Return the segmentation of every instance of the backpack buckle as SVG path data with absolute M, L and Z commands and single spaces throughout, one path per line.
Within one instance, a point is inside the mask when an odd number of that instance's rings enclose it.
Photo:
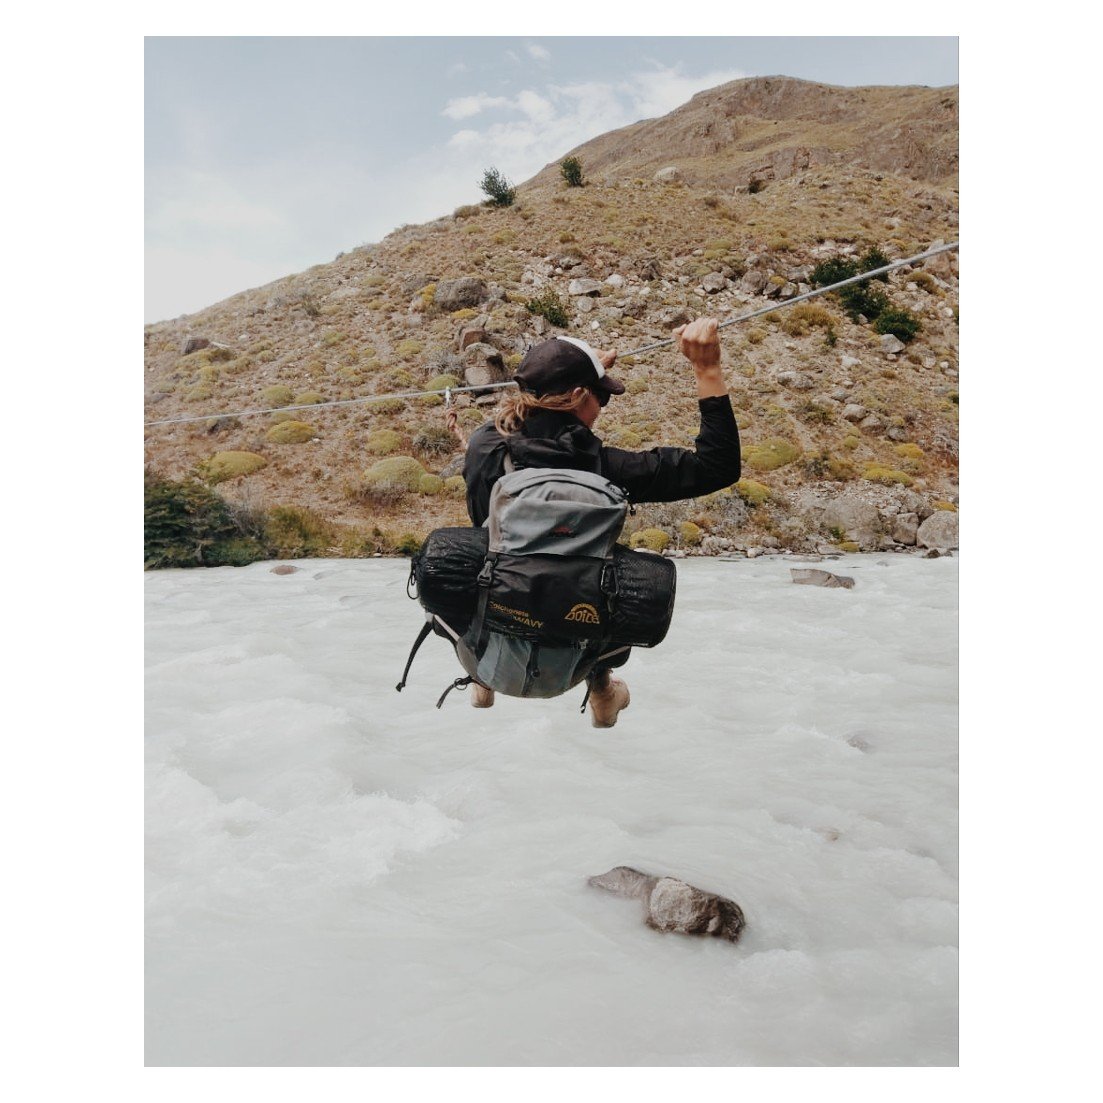
M 492 559 L 489 556 L 484 562 L 483 566 L 477 577 L 477 581 L 478 585 L 488 587 L 492 584 L 493 578 L 493 568 L 494 564 Z

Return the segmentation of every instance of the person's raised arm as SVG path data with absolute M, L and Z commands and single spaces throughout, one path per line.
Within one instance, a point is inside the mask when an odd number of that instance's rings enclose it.
M 679 350 L 692 362 L 696 376 L 699 399 L 723 396 L 727 394 L 721 363 L 721 352 L 718 331 L 718 323 L 715 318 L 703 317 L 673 330 Z

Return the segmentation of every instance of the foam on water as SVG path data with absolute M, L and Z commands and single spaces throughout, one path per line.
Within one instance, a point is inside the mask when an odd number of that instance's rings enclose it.
M 792 585 L 786 559 L 680 561 L 676 620 L 660 649 L 635 652 L 624 672 L 633 700 L 614 730 L 596 731 L 578 711 L 582 688 L 553 702 L 505 700 L 478 712 L 457 691 L 436 711 L 438 693 L 461 671 L 442 640 L 427 640 L 403 694 L 393 692 L 421 613 L 404 595 L 404 561 L 303 561 L 296 575 L 273 576 L 270 564 L 147 575 L 148 857 L 147 1058 L 152 1065 L 514 1065 L 953 1064 L 956 1060 L 956 560 L 849 557 L 839 568 L 857 580 L 853 591 Z M 749 924 L 739 945 L 658 933 L 643 926 L 638 905 L 586 887 L 585 878 L 619 864 L 674 875 L 739 901 Z

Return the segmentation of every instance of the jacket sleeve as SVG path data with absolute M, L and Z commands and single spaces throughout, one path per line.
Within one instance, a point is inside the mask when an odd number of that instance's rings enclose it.
M 647 451 L 637 452 L 608 447 L 603 448 L 603 466 L 606 477 L 624 488 L 633 502 L 666 502 L 701 496 L 730 485 L 740 479 L 741 465 L 739 434 L 729 396 L 699 399 L 701 426 L 695 442 L 695 450 L 671 447 L 657 447 Z

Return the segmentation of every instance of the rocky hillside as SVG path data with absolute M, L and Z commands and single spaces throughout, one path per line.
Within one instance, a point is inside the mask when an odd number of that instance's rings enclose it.
M 555 162 L 519 188 L 512 207 L 471 206 L 341 255 L 333 262 L 232 297 L 199 313 L 145 328 L 145 383 L 148 420 L 312 403 L 507 378 L 528 344 L 552 332 L 574 333 L 624 354 L 696 315 L 735 316 L 811 287 L 816 266 L 836 258 L 860 261 L 874 247 L 893 259 L 957 238 L 957 88 L 833 88 L 785 78 L 754 78 L 711 89 L 670 114 L 601 136 L 571 152 L 582 161 L 587 186 L 568 188 Z M 881 305 L 917 321 L 915 336 L 878 332 L 890 314 L 872 318 L 830 295 L 724 331 L 724 356 L 746 453 L 742 483 L 707 499 L 639 510 L 630 523 L 637 543 L 711 551 L 784 547 L 801 550 L 955 545 L 957 514 L 957 254 L 944 254 L 917 270 L 892 273 Z M 332 550 L 387 549 L 401 536 L 465 520 L 456 441 L 444 429 L 442 398 L 434 396 L 146 428 L 146 464 L 171 478 L 196 473 L 235 505 L 301 507 L 330 522 Z M 609 405 L 595 428 L 609 443 L 634 449 L 691 442 L 697 428 L 691 369 L 676 353 L 668 349 L 618 362 L 629 392 Z M 495 396 L 461 401 L 460 425 L 469 431 L 491 414 Z M 529 306 L 556 298 L 567 311 L 560 330 Z

